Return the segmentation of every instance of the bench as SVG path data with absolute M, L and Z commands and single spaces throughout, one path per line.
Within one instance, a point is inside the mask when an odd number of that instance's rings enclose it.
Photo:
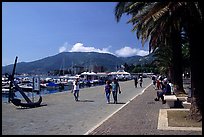
M 187 101 L 187 97 L 177 97 L 179 100 L 180 101 L 184 102 Z
M 182 101 L 182 104 L 184 108 L 190 109 L 191 105 L 192 104 L 188 101 L 188 97 L 184 96 L 185 97 L 177 97 L 179 101 Z
M 182 101 L 182 105 L 184 106 L 184 108 L 190 109 L 191 105 L 192 104 L 186 101 L 185 101 L 183 103 Z
M 177 101 L 177 97 L 174 95 L 164 95 L 164 99 L 171 109 L 171 107 L 174 107 L 174 102 Z

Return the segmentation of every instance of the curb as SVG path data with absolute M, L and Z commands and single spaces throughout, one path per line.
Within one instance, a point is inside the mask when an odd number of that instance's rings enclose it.
M 202 131 L 202 127 L 172 127 L 168 126 L 168 120 L 167 111 L 189 111 L 189 109 L 160 109 L 159 114 L 158 121 L 158 125 L 157 129 L 162 130 L 178 130 L 193 131 Z

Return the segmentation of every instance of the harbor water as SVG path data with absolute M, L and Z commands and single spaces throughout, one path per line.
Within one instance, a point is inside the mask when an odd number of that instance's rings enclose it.
M 43 88 L 38 92 L 40 93 L 34 92 L 24 92 L 30 99 L 34 98 L 38 96 L 44 96 L 48 94 L 53 94 L 59 92 L 70 92 L 71 90 L 71 86 L 64 86 L 64 89 L 56 88 L 48 89 L 50 88 Z M 2 102 L 8 102 L 8 93 L 4 93 L 4 95 L 2 92 Z M 15 94 L 15 98 L 19 98 L 19 99 L 23 98 L 19 91 L 16 91 Z

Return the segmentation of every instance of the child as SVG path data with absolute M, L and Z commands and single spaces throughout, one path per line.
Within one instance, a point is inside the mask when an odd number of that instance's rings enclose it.
M 110 95 L 112 87 L 110 84 L 110 81 L 106 81 L 106 84 L 104 89 L 105 91 L 106 98 L 108 105 L 110 102 Z

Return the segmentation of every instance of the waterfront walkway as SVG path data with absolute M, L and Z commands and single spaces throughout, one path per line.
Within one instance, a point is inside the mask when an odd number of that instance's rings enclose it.
M 134 88 L 134 82 L 133 80 L 121 82 L 120 83 L 122 94 L 118 95 L 119 104 L 113 104 L 112 94 L 111 97 L 111 104 L 106 104 L 106 101 L 104 91 L 104 86 L 98 86 L 87 88 L 81 88 L 80 93 L 79 102 L 75 102 L 73 94 L 69 91 L 52 94 L 42 95 L 43 103 L 48 105 L 40 107 L 31 109 L 24 109 L 15 106 L 11 103 L 2 103 L 2 134 L 5 135 L 82 135 L 86 133 L 96 125 L 108 117 L 109 117 L 128 102 L 130 99 L 139 94 L 149 85 L 151 84 L 151 79 L 145 78 L 142 88 Z M 37 95 L 36 102 L 39 98 Z
M 144 79 L 143 87 L 134 88 L 134 80 L 124 82 L 120 82 L 122 94 L 118 96 L 119 104 L 106 104 L 104 92 L 104 86 L 100 86 L 82 89 L 81 88 L 79 102 L 75 102 L 72 93 L 68 92 L 64 92 L 43 96 L 43 103 L 48 104 L 46 106 L 30 109 L 26 109 L 18 108 L 12 104 L 6 103 L 2 103 L 2 134 L 5 135 L 85 135 L 89 134 L 94 135 L 98 134 L 101 135 L 107 135 L 111 134 L 120 135 L 124 134 L 125 135 L 129 134 L 136 135 L 186 135 L 188 134 L 193 135 L 200 135 L 203 133 L 199 131 L 163 131 L 157 129 L 159 110 L 160 109 L 168 107 L 160 102 L 155 102 L 154 99 L 156 95 L 156 89 L 155 91 L 151 85 L 151 79 Z
M 154 90 L 152 85 L 148 87 L 142 95 L 138 96 L 134 99 L 132 101 L 111 117 L 93 130 L 86 134 L 93 135 L 202 135 L 202 131 L 184 130 L 173 130 L 170 128 L 168 128 L 172 130 L 159 130 L 157 129 L 158 125 L 159 111 L 161 109 L 169 109 L 168 105 L 164 103 L 163 105 L 161 101 L 154 101 L 155 96 L 156 94 L 156 90 Z

